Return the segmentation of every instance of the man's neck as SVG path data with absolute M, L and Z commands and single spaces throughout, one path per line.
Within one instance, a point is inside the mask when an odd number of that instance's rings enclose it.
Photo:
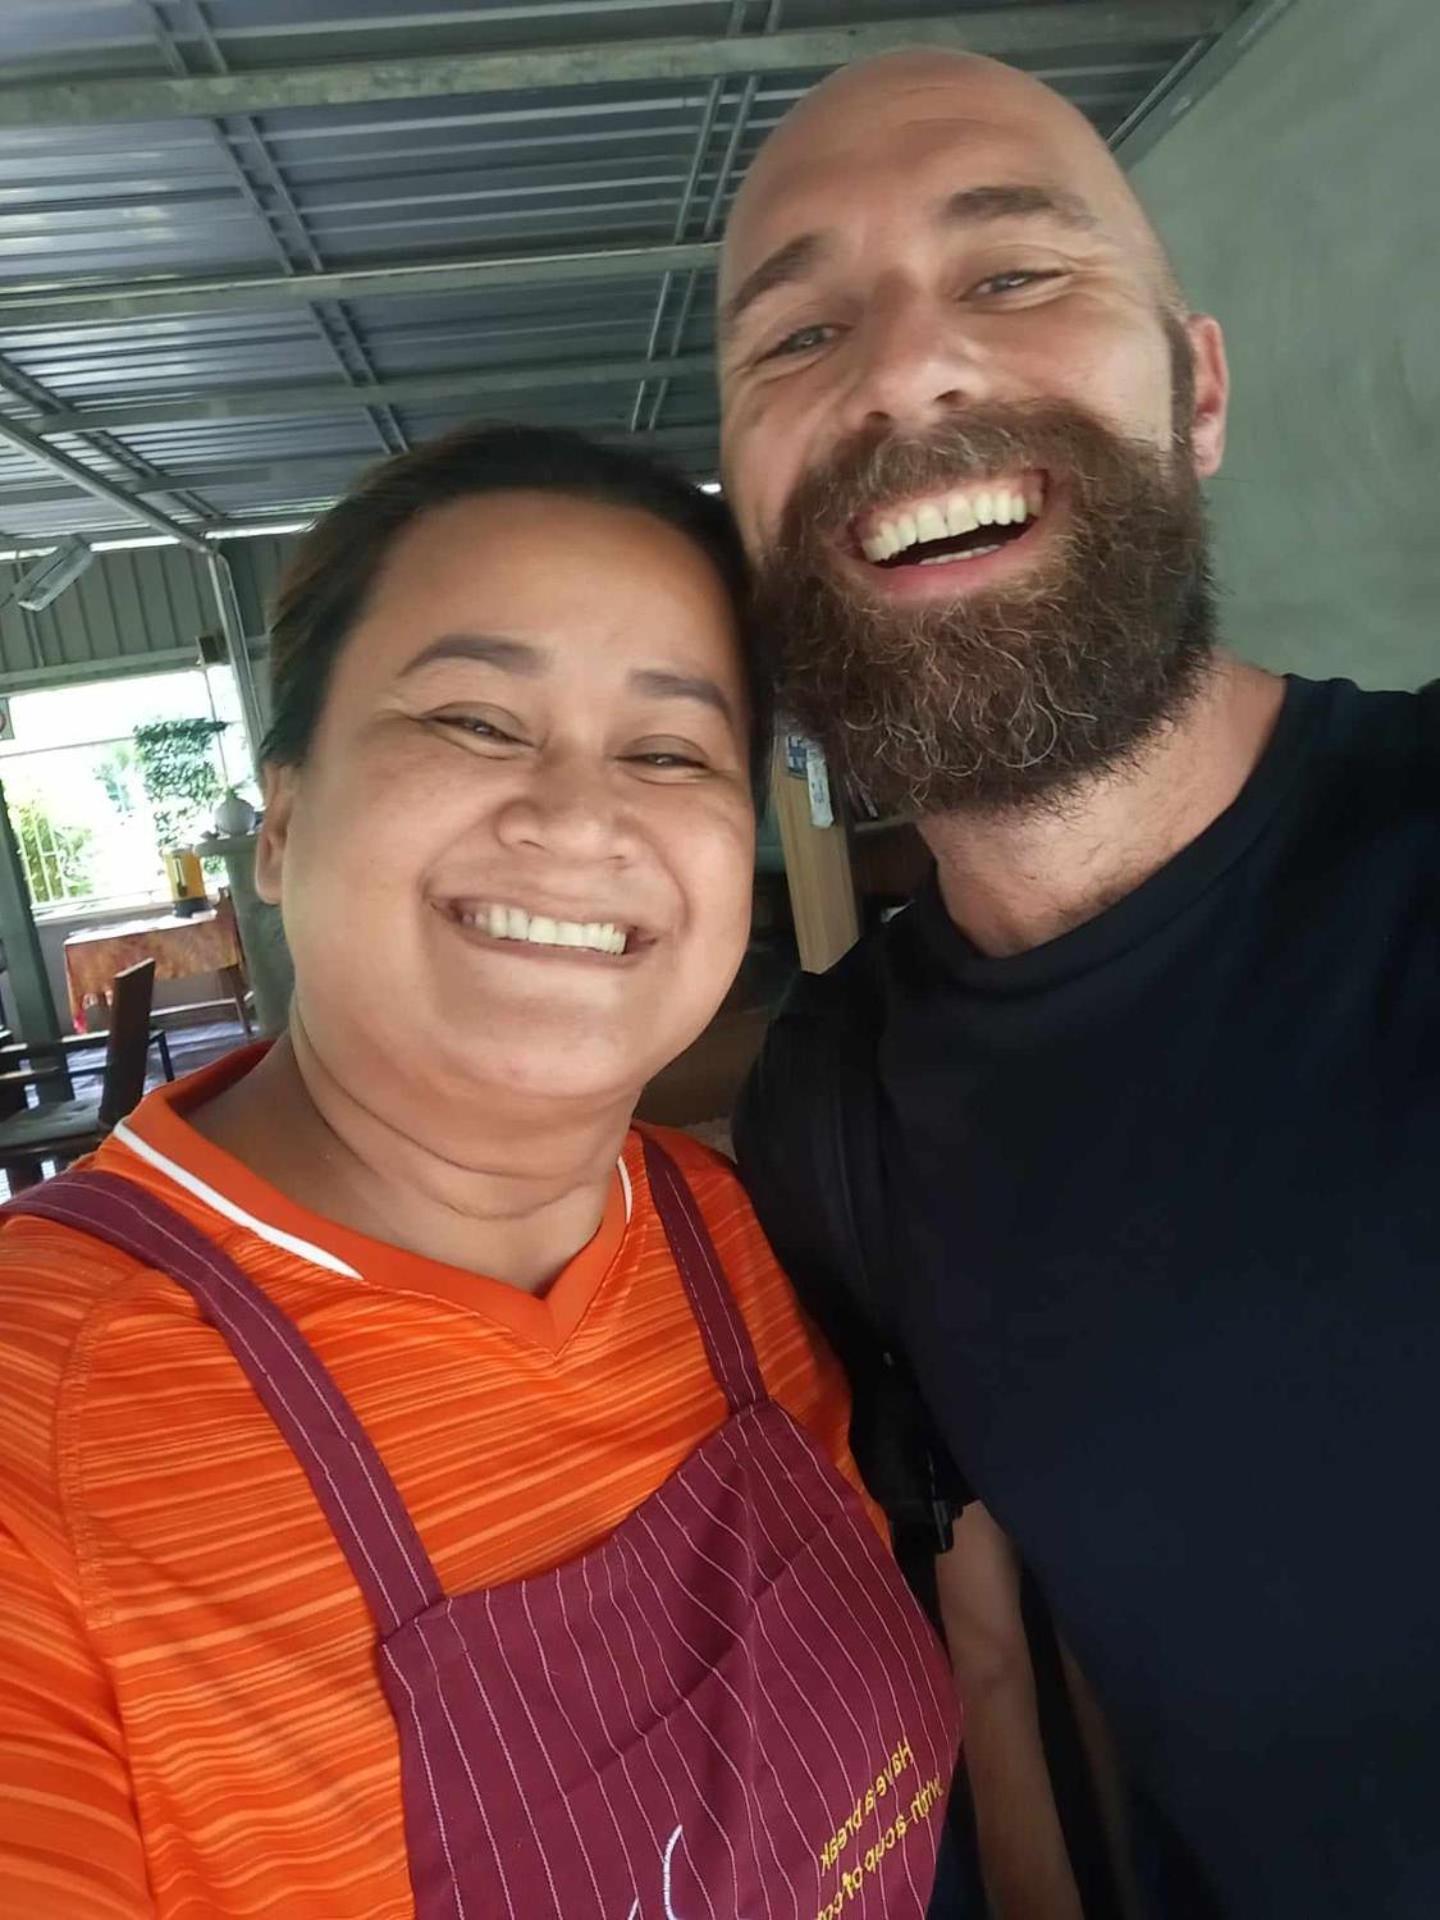
M 1061 807 L 1044 806 L 990 815 L 948 814 L 921 819 L 919 829 L 936 860 L 941 893 L 951 919 L 982 953 L 998 957 L 1030 950 L 1090 920 L 1143 883 L 1201 834 L 1237 797 L 1264 752 L 1283 704 L 1284 683 L 1273 675 L 1221 656 L 1186 709 L 1130 765 L 1067 796 Z
M 524 1113 L 488 1098 L 482 1114 L 454 1118 L 446 1141 L 360 1097 L 320 1060 L 297 1016 L 290 1030 L 246 1076 L 188 1117 L 199 1132 L 303 1207 L 367 1236 L 435 1261 L 504 1281 L 539 1294 L 596 1233 L 602 1219 L 630 1116 L 630 1101 L 583 1115 L 558 1115 L 534 1101 Z

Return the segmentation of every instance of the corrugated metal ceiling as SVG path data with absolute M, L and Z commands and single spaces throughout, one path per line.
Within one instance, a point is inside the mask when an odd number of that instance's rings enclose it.
M 1061 86 L 1112 139 L 1167 102 L 1221 36 L 1234 40 L 1262 7 L 1177 0 L 960 7 L 925 0 L 561 0 L 405 8 L 375 0 L 5 0 L 0 18 L 0 545 L 80 532 L 136 530 L 126 499 L 188 532 L 293 515 L 331 499 L 364 463 L 480 414 L 569 422 L 607 433 L 644 433 L 698 477 L 714 472 L 717 404 L 709 370 L 711 282 L 706 253 L 666 252 L 713 241 L 749 156 L 793 99 L 846 53 L 845 29 L 870 28 L 902 45 L 927 25 L 954 24 Z M 549 54 L 546 86 L 521 84 L 536 68 L 496 74 L 518 83 L 449 93 L 442 62 L 454 60 L 457 84 L 478 71 L 464 62 L 523 50 Z M 783 71 L 742 43 L 808 31 L 823 63 Z M 430 62 L 410 91 L 356 64 Z M 224 80 L 199 102 L 140 84 Z M 454 268 L 449 291 L 417 282 L 414 268 Z M 274 104 L 296 78 L 317 104 Z M 109 498 L 86 495 L 75 469 L 110 483 Z M 39 457 L 42 447 L 74 464 L 57 473 Z

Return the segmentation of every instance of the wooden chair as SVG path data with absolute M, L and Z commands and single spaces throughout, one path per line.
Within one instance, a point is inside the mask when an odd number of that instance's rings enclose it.
M 114 976 L 102 1090 L 98 1101 L 68 1099 L 26 1108 L 0 1120 L 0 1164 L 13 1192 L 34 1184 L 41 1177 L 40 1162 L 53 1159 L 60 1166 L 92 1150 L 137 1105 L 143 1093 L 151 1032 L 150 1015 L 156 963 L 149 959 Z M 25 1075 L 4 1077 L 38 1080 L 55 1075 L 55 1068 Z
M 234 1003 L 245 1034 L 249 1038 L 253 1032 L 247 997 L 249 986 L 243 958 L 244 950 L 241 938 L 237 914 L 232 895 L 228 888 L 220 888 L 215 908 L 218 922 L 229 931 L 237 950 L 242 956 L 241 964 L 221 969 L 221 978 Z
M 50 1077 L 54 1070 L 50 1062 L 55 1055 L 60 1055 L 66 1065 L 70 1065 L 69 1056 L 80 1051 L 108 1047 L 108 1031 L 64 1035 L 53 1041 L 16 1041 L 7 1029 L 0 1032 L 0 1080 L 7 1080 L 13 1075 L 18 1082 L 26 1079 L 25 1062 L 38 1062 L 28 1076 L 33 1082 Z M 168 1033 L 160 1025 L 151 1024 L 147 1044 L 156 1048 L 163 1076 L 168 1081 L 174 1081 L 175 1075 Z

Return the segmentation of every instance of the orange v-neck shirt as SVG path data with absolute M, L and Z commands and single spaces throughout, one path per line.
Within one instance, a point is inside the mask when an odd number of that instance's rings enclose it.
M 377 1676 L 372 1621 L 304 1476 L 224 1344 L 182 1288 L 127 1256 L 56 1223 L 17 1217 L 0 1233 L 0 1911 L 10 1920 L 241 1915 L 306 1920 L 398 1920 L 413 1913 L 403 1842 L 397 1737 Z M 94 1161 L 149 1188 L 201 1227 L 297 1323 L 355 1409 L 396 1481 L 447 1591 L 466 1591 L 541 1572 L 596 1545 L 720 1424 L 725 1413 L 650 1196 L 637 1135 L 629 1138 L 600 1229 L 542 1297 L 383 1245 L 305 1211 L 202 1138 L 184 1116 L 254 1063 L 249 1051 L 150 1096 Z M 842 1377 L 804 1323 L 728 1164 L 681 1134 L 663 1136 L 694 1191 L 753 1339 L 768 1388 L 853 1479 Z

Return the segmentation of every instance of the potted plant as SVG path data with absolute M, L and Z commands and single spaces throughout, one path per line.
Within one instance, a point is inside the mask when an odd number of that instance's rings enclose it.
M 214 826 L 216 833 L 223 837 L 240 837 L 249 834 L 254 826 L 257 818 L 254 806 L 234 785 L 226 787 L 214 814 Z

